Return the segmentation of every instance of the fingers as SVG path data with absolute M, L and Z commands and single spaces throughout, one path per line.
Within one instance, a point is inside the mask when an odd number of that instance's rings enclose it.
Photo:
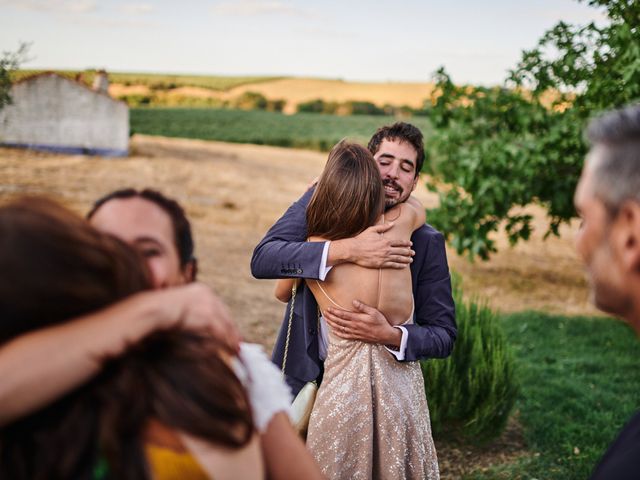
M 333 321 L 337 323 L 342 324 L 340 320 L 349 322 L 352 321 L 357 321 L 359 318 L 359 314 L 355 312 L 350 312 L 345 310 L 339 309 L 332 307 L 328 307 L 325 311 L 325 318 L 333 319 Z
M 229 309 L 222 299 L 216 295 L 214 291 L 209 287 L 203 284 L 195 283 L 184 289 L 191 294 L 185 298 L 186 302 L 186 307 L 183 313 L 183 327 L 189 329 L 196 329 L 204 328 L 214 337 L 230 348 L 233 352 L 238 353 L 240 348 L 241 336 Z
M 389 223 L 377 225 L 374 225 L 366 229 L 376 233 L 383 233 L 389 230 L 394 224 L 394 222 L 389 222 Z
M 411 265 L 412 261 L 406 262 L 392 261 L 388 261 L 381 264 L 379 268 L 385 268 L 398 269 L 398 270 L 402 269 L 407 268 Z
M 353 300 L 352 304 L 353 304 L 354 308 L 361 312 L 369 315 L 373 315 L 377 313 L 376 309 L 358 300 Z
M 394 239 L 390 241 L 390 246 L 393 247 L 397 247 L 405 249 L 410 249 L 411 246 L 412 248 L 412 242 L 408 240 L 396 239 Z M 414 251 L 413 254 L 415 253 Z
M 348 320 L 343 319 L 337 316 L 326 310 L 324 313 L 324 317 L 331 329 L 333 334 L 341 338 L 351 340 L 360 338 L 354 334 L 353 324 Z
M 407 246 L 398 246 L 394 244 L 391 244 L 387 254 L 406 258 L 411 258 L 415 255 L 415 251 Z
M 413 262 L 413 256 L 408 254 L 404 254 L 398 255 L 399 254 L 394 254 L 388 256 L 385 261 L 386 261 L 394 263 L 400 263 L 409 264 Z

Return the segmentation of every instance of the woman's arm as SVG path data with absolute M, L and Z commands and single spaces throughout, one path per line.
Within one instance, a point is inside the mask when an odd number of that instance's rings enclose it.
M 301 279 L 288 278 L 286 279 L 281 279 L 277 280 L 274 294 L 277 299 L 284 303 L 288 303 L 291 297 L 293 285 L 299 285 L 301 280 Z
M 237 351 L 239 347 L 239 336 L 226 307 L 209 288 L 201 284 L 190 285 L 166 290 L 139 293 L 105 309 L 62 324 L 33 332 L 13 339 L 0 348 L 0 424 L 1 426 L 45 406 L 92 377 L 100 370 L 105 359 L 122 354 L 130 345 L 136 343 L 154 331 L 176 327 L 208 330 Z
M 323 478 L 318 466 L 302 441 L 292 428 L 289 418 L 285 413 L 282 412 L 275 414 L 268 426 L 267 430 L 261 437 L 261 445 L 268 479 L 288 480 L 307 479 L 311 480 Z
M 414 196 L 410 196 L 405 203 L 410 206 L 412 211 L 415 212 L 415 218 L 412 230 L 415 230 L 421 226 L 426 222 L 426 212 L 424 207 L 422 203 Z

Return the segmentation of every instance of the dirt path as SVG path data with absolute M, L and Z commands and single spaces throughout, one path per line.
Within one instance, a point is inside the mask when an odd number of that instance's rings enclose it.
M 18 194 L 33 193 L 53 195 L 79 212 L 86 212 L 93 200 L 109 191 L 127 186 L 141 187 L 152 186 L 178 199 L 185 207 L 194 225 L 197 251 L 201 264 L 201 279 L 215 287 L 229 304 L 246 338 L 271 348 L 281 319 L 283 308 L 272 296 L 273 281 L 257 281 L 250 276 L 249 263 L 252 250 L 268 228 L 305 189 L 308 182 L 321 172 L 326 155 L 313 152 L 269 147 L 135 136 L 132 142 L 132 153 L 129 158 L 119 159 L 58 155 L 10 149 L 0 149 L 0 202 Z M 471 264 L 450 251 L 449 256 L 451 267 L 462 274 L 466 293 L 487 298 L 492 306 L 503 311 L 538 309 L 570 314 L 595 313 L 588 303 L 586 283 L 571 243 L 572 228 L 566 227 L 560 239 L 541 240 L 542 232 L 537 232 L 531 241 L 512 249 L 506 246 L 506 240 L 498 239 L 503 250 L 489 262 Z M 426 205 L 433 205 L 436 199 L 420 185 L 417 194 Z M 533 209 L 541 226 L 541 210 Z

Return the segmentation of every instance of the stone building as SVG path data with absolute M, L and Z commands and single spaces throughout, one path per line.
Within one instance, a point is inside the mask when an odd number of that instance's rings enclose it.
M 67 153 L 78 153 L 111 156 L 124 156 L 128 155 L 129 129 L 129 108 L 124 102 L 111 98 L 107 93 L 108 83 L 106 72 L 97 72 L 93 89 L 80 81 L 73 80 L 52 72 L 46 72 L 24 78 L 13 85 L 11 91 L 12 103 L 0 111 L 0 144 L 8 146 L 29 148 Z

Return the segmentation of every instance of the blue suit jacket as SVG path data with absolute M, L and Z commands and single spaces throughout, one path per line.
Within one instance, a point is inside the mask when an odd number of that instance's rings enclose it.
M 414 361 L 420 359 L 446 357 L 451 353 L 456 336 L 455 311 L 443 235 L 429 225 L 424 225 L 415 231 L 411 237 L 415 254 L 411 268 L 415 310 L 414 324 L 405 326 L 409 332 L 404 361 Z M 254 250 L 251 262 L 252 274 L 257 278 L 285 278 L 290 277 L 318 279 L 324 242 L 307 242 L 306 209 L 313 192 L 312 188 L 295 202 L 271 228 Z M 286 380 L 296 394 L 307 381 L 319 378 L 322 373 L 322 363 L 319 358 L 318 341 L 317 304 L 311 292 L 302 283 L 296 297 L 286 369 Z M 273 352 L 273 362 L 282 365 L 290 307 L 289 303 Z

